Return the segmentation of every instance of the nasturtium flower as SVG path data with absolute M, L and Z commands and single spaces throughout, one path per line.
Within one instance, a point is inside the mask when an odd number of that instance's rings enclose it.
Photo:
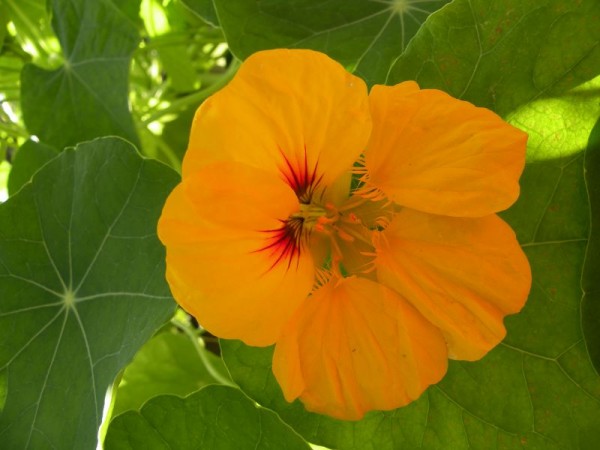
M 530 268 L 512 230 L 496 213 L 509 207 L 519 196 L 518 180 L 523 169 L 527 136 L 488 110 L 454 98 L 439 90 L 421 89 L 415 82 L 373 87 L 369 95 L 363 81 L 323 54 L 306 50 L 274 50 L 255 53 L 245 61 L 231 83 L 203 103 L 196 113 L 182 170 L 182 180 L 167 199 L 157 230 L 167 252 L 167 278 L 176 301 L 214 335 L 256 346 L 275 345 L 272 369 L 288 402 L 299 398 L 308 410 L 343 419 L 359 419 L 369 410 L 390 410 L 410 403 L 445 375 L 448 359 L 479 360 L 505 337 L 504 316 L 518 312 L 525 303 L 531 284 Z

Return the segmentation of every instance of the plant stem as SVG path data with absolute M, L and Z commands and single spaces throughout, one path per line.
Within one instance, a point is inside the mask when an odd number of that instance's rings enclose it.
M 199 340 L 200 338 L 187 326 L 174 318 L 171 321 L 175 326 L 186 334 L 192 342 L 197 351 L 199 357 L 209 373 L 215 380 L 221 384 L 231 386 L 234 384 L 230 380 L 224 377 L 217 371 L 209 360 L 206 355 L 206 350 L 200 345 Z
M 193 106 L 201 104 L 205 99 L 226 85 L 237 71 L 240 64 L 238 60 L 234 60 L 223 74 L 212 84 L 204 89 L 182 98 L 175 100 L 168 106 L 160 110 L 153 112 L 146 117 L 141 121 L 146 125 L 157 120 L 166 115 L 181 111 L 189 106 Z

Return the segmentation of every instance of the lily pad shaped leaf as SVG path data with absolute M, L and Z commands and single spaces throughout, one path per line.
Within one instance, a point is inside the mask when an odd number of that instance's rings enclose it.
M 147 402 L 139 412 L 130 411 L 116 417 L 109 426 L 105 443 L 105 450 L 165 449 L 192 450 L 199 449 L 222 450 L 309 450 L 310 446 L 272 411 L 257 406 L 238 389 L 224 386 L 209 386 L 185 398 L 169 395 L 158 396 Z
M 112 417 L 128 410 L 139 410 L 145 402 L 154 397 L 163 394 L 174 394 L 180 396 L 188 395 L 209 384 L 232 384 L 222 359 L 199 344 L 194 345 L 193 339 L 199 341 L 197 337 L 181 333 L 163 332 L 156 335 L 144 345 L 124 371 L 118 389 L 113 394 L 114 400 Z
M 4 407 L 0 416 L 0 440 L 3 448 L 95 448 L 106 392 L 118 373 L 132 358 L 136 352 L 174 311 L 174 305 L 164 278 L 164 251 L 155 234 L 155 225 L 165 198 L 177 181 L 177 173 L 157 162 L 142 159 L 131 144 L 119 138 L 104 138 L 67 149 L 37 172 L 29 183 L 0 207 L 0 378 L 5 380 L 7 390 Z
M 270 1 L 266 2 L 246 1 L 214 0 L 217 15 L 231 51 L 240 59 L 244 59 L 256 51 L 283 47 L 288 48 L 307 48 L 323 52 L 350 68 L 370 85 L 384 82 L 390 67 L 403 51 L 430 14 L 447 4 L 450 0 L 333 0 L 325 1 L 303 0 L 291 0 L 284 2 Z

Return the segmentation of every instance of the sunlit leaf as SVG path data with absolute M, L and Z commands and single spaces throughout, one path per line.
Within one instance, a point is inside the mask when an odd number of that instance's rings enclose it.
M 111 0 L 99 0 L 91 2 L 84 0 L 53 0 L 53 27 L 59 39 L 64 55 L 64 64 L 56 70 L 48 71 L 31 64 L 25 65 L 22 75 L 22 102 L 23 116 L 29 131 L 39 137 L 41 141 L 60 149 L 66 146 L 104 135 L 115 135 L 123 137 L 134 143 L 138 142 L 128 103 L 128 79 L 130 58 L 139 41 L 136 24 Z M 124 5 L 129 5 L 133 0 L 128 0 Z
M 66 150 L 46 165 L 16 194 L 0 207 L 0 380 L 4 377 L 7 384 L 7 397 L 0 419 L 0 440 L 3 448 L 95 448 L 97 431 L 102 415 L 105 393 L 122 367 L 128 363 L 138 349 L 173 312 L 174 306 L 164 279 L 164 250 L 156 238 L 155 225 L 166 196 L 178 180 L 176 173 L 159 163 L 142 159 L 131 145 L 118 138 L 105 138 Z
M 195 346 L 187 335 L 164 332 L 154 337 L 145 344 L 125 371 L 119 387 L 117 391 L 113 414 L 115 416 L 127 410 L 139 410 L 144 402 L 156 396 L 163 394 L 187 395 L 209 384 L 230 383 L 228 373 L 221 359 L 200 346 Z
M 16 32 L 16 39 L 21 45 L 33 58 L 35 62 L 49 68 L 56 60 L 55 53 L 58 46 L 56 41 L 56 37 L 50 25 L 50 15 L 47 6 L 47 0 L 3 0 L 0 10 L 0 14 L 6 14 L 6 18 L 14 25 Z
M 175 396 L 159 396 L 147 402 L 139 413 L 131 411 L 116 417 L 110 424 L 105 443 L 106 450 L 168 449 L 187 450 L 203 449 L 220 450 L 245 450 L 264 449 L 309 450 L 309 446 L 271 411 L 258 407 L 247 397 L 236 388 L 221 386 L 209 386 L 183 399 Z
M 231 50 L 240 60 L 259 50 L 274 48 L 308 48 L 324 52 L 351 68 L 369 84 L 383 83 L 392 64 L 400 55 L 429 14 L 446 4 L 449 0 L 336 0 L 317 2 L 313 0 L 270 1 L 266 2 L 252 1 L 241 2 L 226 0 L 214 0 L 219 19 Z
M 590 201 L 595 201 L 597 180 L 591 178 L 589 165 L 597 161 L 591 145 L 583 155 L 592 129 L 600 114 L 600 18 L 600 3 L 594 0 L 576 2 L 525 0 L 492 2 L 485 0 L 456 0 L 431 17 L 392 68 L 388 78 L 390 84 L 414 78 L 424 87 L 438 88 L 495 111 L 529 133 L 528 164 L 521 181 L 522 192 L 518 203 L 502 216 L 511 223 L 531 262 L 534 280 L 531 294 L 524 311 L 507 319 L 508 338 L 480 362 L 452 362 L 445 378 L 417 401 L 393 412 L 373 412 L 357 423 L 346 423 L 306 412 L 298 401 L 290 405 L 283 399 L 270 368 L 272 349 L 249 348 L 238 342 L 222 342 L 223 353 L 234 380 L 262 405 L 273 409 L 310 441 L 341 449 L 450 448 L 454 449 L 523 448 L 556 449 L 594 448 L 600 441 L 600 381 L 588 353 L 590 345 L 597 345 L 598 310 L 584 311 L 583 323 L 592 331 L 586 343 L 582 325 L 582 275 L 588 305 L 598 305 L 597 266 L 594 250 L 598 247 L 598 233 L 590 235 Z M 588 191 L 584 179 L 584 160 L 588 173 Z M 598 214 L 594 204 L 591 220 Z
M 171 87 L 177 92 L 191 92 L 198 88 L 199 83 L 197 74 L 191 59 L 186 52 L 186 46 L 181 44 L 176 44 L 170 43 L 168 39 L 162 39 L 158 38 L 153 41 L 161 61 L 162 68 L 169 78 Z

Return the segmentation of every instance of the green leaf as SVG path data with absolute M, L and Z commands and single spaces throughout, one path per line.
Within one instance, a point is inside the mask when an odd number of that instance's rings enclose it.
M 38 136 L 41 141 L 60 149 L 66 146 L 105 135 L 118 135 L 136 144 L 138 140 L 128 105 L 128 79 L 130 58 L 139 41 L 136 24 L 110 0 L 99 0 L 91 2 L 84 0 L 53 0 L 53 27 L 59 39 L 64 55 L 64 64 L 56 70 L 48 71 L 31 64 L 25 66 L 21 76 L 23 118 L 30 132 Z
M 56 157 L 58 153 L 56 149 L 47 145 L 29 140 L 20 147 L 12 162 L 12 168 L 9 175 L 8 182 L 8 191 L 11 196 L 18 191 L 24 184 L 28 182 L 35 173 L 40 168 L 49 161 Z
M 127 366 L 116 394 L 113 417 L 127 410 L 139 410 L 146 401 L 161 394 L 171 394 L 182 396 L 192 393 L 209 384 L 230 383 L 228 372 L 221 359 L 198 345 L 193 343 L 187 335 L 164 332 L 154 337 L 144 345 L 136 355 L 131 364 Z
M 464 98 L 480 106 L 486 106 L 505 118 L 520 107 L 538 100 L 560 100 L 571 94 L 580 99 L 590 97 L 590 93 L 568 91 L 599 75 L 600 30 L 597 26 L 600 5 L 594 0 L 584 0 L 574 3 L 557 0 L 508 0 L 493 3 L 483 0 L 457 0 L 434 16 L 419 32 L 405 53 L 394 63 L 387 80 L 388 85 L 407 80 L 416 80 L 421 86 L 441 89 L 458 98 Z M 563 128 L 576 127 L 576 124 L 564 123 Z M 561 135 L 560 144 L 569 145 Z M 571 104 L 577 104 L 573 99 L 565 98 Z M 586 141 L 577 150 L 585 149 Z
M 389 412 L 372 412 L 359 422 L 347 423 L 306 412 L 300 402 L 286 403 L 271 372 L 272 349 L 254 349 L 237 342 L 222 341 L 223 356 L 234 380 L 259 403 L 274 410 L 310 442 L 341 449 L 451 448 L 456 450 L 499 448 L 567 449 L 596 448 L 600 440 L 600 380 L 588 352 L 598 358 L 597 233 L 590 234 L 590 207 L 594 226 L 597 214 L 596 181 L 597 154 L 591 145 L 583 156 L 592 130 L 600 114 L 600 15 L 600 3 L 594 0 L 573 3 L 556 0 L 510 0 L 498 3 L 481 0 L 456 0 L 429 18 L 390 72 L 389 84 L 415 78 L 423 87 L 438 88 L 495 111 L 529 133 L 528 164 L 521 180 L 521 198 L 504 216 L 514 228 L 532 265 L 533 285 L 528 303 L 520 314 L 506 318 L 507 339 L 478 363 L 451 361 L 447 376 L 412 405 Z M 584 163 L 588 171 L 588 191 L 584 179 Z M 582 303 L 582 284 L 587 293 Z
M 271 411 L 256 406 L 253 402 L 237 389 L 223 386 L 209 386 L 183 399 L 175 396 L 159 396 L 147 402 L 139 413 L 130 411 L 115 418 L 109 426 L 105 443 L 106 450 L 145 449 L 168 449 L 189 450 L 201 449 L 221 450 L 268 449 L 277 450 L 282 449 L 291 450 L 300 449 L 309 450 L 309 446 Z
M 191 92 L 197 89 L 200 85 L 195 68 L 190 57 L 186 52 L 187 48 L 185 44 L 173 44 L 169 42 L 167 34 L 167 39 L 155 38 L 152 43 L 156 46 L 163 70 L 169 78 L 171 86 L 176 92 L 181 93 Z
M 166 196 L 178 180 L 177 174 L 160 163 L 142 159 L 131 145 L 119 138 L 106 138 L 79 145 L 76 149 L 67 149 L 37 172 L 33 179 L 0 207 L 0 379 L 6 378 L 7 396 L 0 420 L 0 440 L 5 448 L 94 448 L 102 415 L 105 393 L 119 371 L 128 363 L 139 348 L 173 312 L 175 307 L 164 279 L 164 250 L 156 236 L 155 226 Z
M 205 22 L 210 25 L 214 27 L 218 27 L 220 26 L 215 7 L 212 0 L 181 0 L 181 3 L 186 7 L 194 14 L 199 17 Z
M 242 60 L 258 50 L 277 48 L 308 48 L 324 52 L 352 69 L 370 85 L 383 82 L 392 64 L 400 55 L 429 14 L 446 4 L 450 0 L 333 0 L 325 2 L 310 0 L 233 2 L 228 0 L 213 0 L 231 51 Z
M 582 280 L 582 288 L 584 292 L 582 303 L 582 324 L 588 352 L 597 373 L 600 374 L 600 282 L 598 275 L 600 264 L 600 118 L 591 133 L 584 163 L 585 176 L 587 191 L 590 201 L 591 227 Z
M 3 49 L 7 31 L 7 25 L 10 19 L 8 14 L 8 10 L 5 4 L 3 2 L 0 6 L 0 55 L 2 52 L 2 47 Z

